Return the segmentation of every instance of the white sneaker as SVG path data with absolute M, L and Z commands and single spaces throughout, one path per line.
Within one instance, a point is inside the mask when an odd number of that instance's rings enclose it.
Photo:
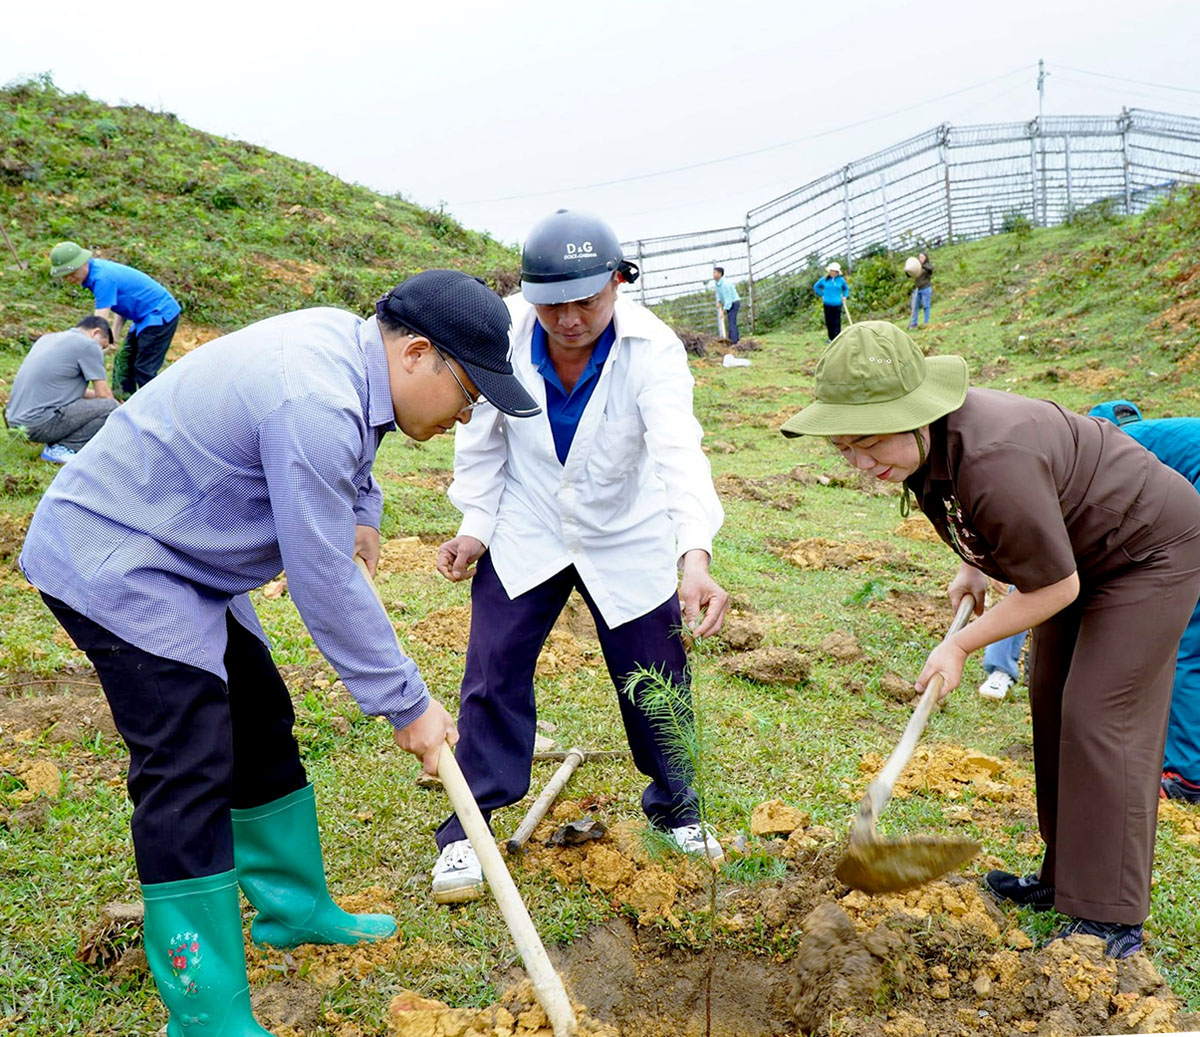
M 1001 670 L 997 669 L 992 671 L 978 689 L 978 693 L 984 697 L 997 700 L 1001 700 L 1005 698 L 1008 692 L 1016 682 L 1015 678 Z
M 459 903 L 479 899 L 483 893 L 483 879 L 481 865 L 469 841 L 464 839 L 449 844 L 443 849 L 431 872 L 433 900 L 438 903 Z
M 76 455 L 76 451 L 61 444 L 58 443 L 45 446 L 40 455 L 40 459 L 56 464 L 65 464 Z
M 703 856 L 712 862 L 719 864 L 724 858 L 724 852 L 710 826 L 703 830 L 699 823 L 670 828 L 670 836 L 680 851 L 686 854 L 694 854 Z

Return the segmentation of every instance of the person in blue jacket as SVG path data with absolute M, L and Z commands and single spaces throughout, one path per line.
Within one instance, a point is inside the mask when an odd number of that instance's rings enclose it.
M 1198 604 L 1182 637 L 1178 652 L 1164 756 L 1161 796 L 1200 804 L 1200 608 Z M 1114 400 L 1093 406 L 1088 415 L 1111 421 L 1149 450 L 1162 462 L 1181 474 L 1200 490 L 1200 418 L 1189 417 L 1143 420 L 1139 408 L 1128 400 Z
M 156 377 L 163 363 L 177 327 L 181 310 L 180 304 L 165 287 L 143 272 L 123 264 L 94 257 L 91 251 L 69 241 L 58 243 L 50 253 L 51 275 L 86 288 L 94 294 L 95 316 L 113 321 L 113 340 L 119 340 L 123 329 L 128 326 L 126 339 L 114 364 L 114 381 L 126 397 Z
M 814 292 L 823 300 L 824 316 L 829 341 L 831 341 L 841 332 L 841 315 L 843 303 L 850 293 L 847 281 L 842 275 L 840 264 L 832 261 L 827 267 L 825 276 L 813 284 Z

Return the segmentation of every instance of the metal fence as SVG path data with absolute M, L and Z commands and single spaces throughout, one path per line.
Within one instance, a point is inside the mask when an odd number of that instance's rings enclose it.
M 745 225 L 622 243 L 627 256 L 639 262 L 643 275 L 632 291 L 676 326 L 711 331 L 718 321 L 710 281 L 713 264 L 723 265 L 728 279 L 738 287 L 752 326 L 778 313 L 788 291 L 808 291 L 810 275 L 835 258 L 851 271 L 856 258 L 881 249 L 893 252 L 981 237 L 1009 228 L 1020 217 L 1042 227 L 1060 223 L 1079 210 L 1108 199 L 1118 212 L 1137 213 L 1177 184 L 1200 181 L 1200 118 L 1131 108 L 1116 116 L 1056 116 L 1019 123 L 943 125 L 868 156 L 747 212 Z

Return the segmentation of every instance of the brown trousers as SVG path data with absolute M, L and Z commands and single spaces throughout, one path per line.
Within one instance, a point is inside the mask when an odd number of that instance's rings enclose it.
M 1164 510 L 1160 528 L 1179 531 L 1180 540 L 1139 548 L 1105 578 L 1084 585 L 1076 602 L 1035 629 L 1030 661 L 1030 688 L 1039 828 L 1047 849 L 1040 877 L 1056 887 L 1055 907 L 1064 914 L 1096 921 L 1138 925 L 1148 916 L 1160 777 L 1178 643 L 1200 596 L 1200 537 L 1185 529 L 1198 504 L 1193 500 L 1173 499 Z

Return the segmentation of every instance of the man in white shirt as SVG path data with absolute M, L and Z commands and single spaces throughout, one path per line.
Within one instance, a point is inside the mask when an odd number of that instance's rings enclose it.
M 542 408 L 542 416 L 517 422 L 486 405 L 456 433 L 455 476 L 449 495 L 464 516 L 457 536 L 439 548 L 438 569 L 452 582 L 472 577 L 472 621 L 460 705 L 458 759 L 484 815 L 521 799 L 529 788 L 536 719 L 533 679 L 538 653 L 573 589 L 579 589 L 593 615 L 636 765 L 651 781 L 643 796 L 643 811 L 686 852 L 721 855 L 720 845 L 701 826 L 690 775 L 671 755 L 668 741 L 624 691 L 628 678 L 642 668 L 654 668 L 685 688 L 689 675 L 681 623 L 699 638 L 719 631 L 729 596 L 709 575 L 712 539 L 724 519 L 692 409 L 692 380 L 680 339 L 650 311 L 618 295 L 618 286 L 638 277 L 608 225 L 590 214 L 560 209 L 533 228 L 522 254 L 522 295 L 509 297 L 513 372 Z M 439 903 L 474 899 L 482 893 L 482 870 L 455 816 L 437 831 L 440 856 L 433 872 L 433 896 Z

